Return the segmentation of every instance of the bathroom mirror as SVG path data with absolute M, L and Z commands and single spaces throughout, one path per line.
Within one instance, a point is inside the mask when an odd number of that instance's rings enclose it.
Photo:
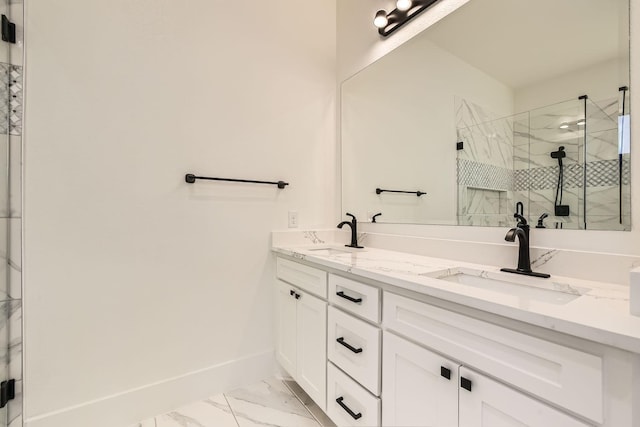
M 545 228 L 616 230 L 630 230 L 629 101 L 629 0 L 473 0 L 344 82 L 341 87 L 341 120 L 343 209 L 369 221 L 377 212 L 376 222 L 395 223 L 500 226 L 512 226 L 516 206 L 520 206 L 533 228 L 539 222 Z

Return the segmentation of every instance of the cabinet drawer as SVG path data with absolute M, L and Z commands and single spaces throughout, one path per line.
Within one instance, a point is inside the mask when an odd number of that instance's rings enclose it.
M 363 284 L 355 281 L 331 274 L 329 274 L 329 301 L 333 304 L 371 321 L 376 323 L 380 323 L 380 292 L 378 288 Z
M 601 357 L 563 346 L 502 327 L 393 294 L 384 292 L 383 323 L 385 327 L 404 335 L 453 358 L 462 361 L 503 381 L 584 416 L 599 423 L 603 422 L 603 361 Z
M 328 358 L 337 366 L 377 396 L 380 394 L 380 355 L 381 330 L 367 323 L 341 311 L 333 307 L 329 307 L 328 316 L 328 330 L 327 334 L 328 344 Z
M 371 394 L 329 362 L 327 369 L 327 414 L 336 425 L 340 427 L 345 426 L 363 426 L 372 427 L 380 425 L 380 400 Z
M 276 265 L 276 277 L 311 293 L 319 296 L 325 299 L 327 298 L 327 272 L 282 258 L 277 258 Z

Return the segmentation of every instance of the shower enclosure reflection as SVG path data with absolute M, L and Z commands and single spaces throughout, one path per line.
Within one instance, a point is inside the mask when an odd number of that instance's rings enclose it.
M 528 220 L 533 223 L 546 214 L 541 225 L 547 228 L 587 229 L 598 230 L 630 230 L 630 184 L 628 114 L 628 89 L 624 88 L 618 96 L 595 102 L 586 96 L 508 117 L 486 120 L 493 114 L 481 107 L 465 100 L 458 100 L 457 136 L 463 148 L 458 150 L 457 167 L 458 199 L 458 223 L 462 225 L 507 226 L 513 224 L 513 213 L 518 202 L 523 203 Z

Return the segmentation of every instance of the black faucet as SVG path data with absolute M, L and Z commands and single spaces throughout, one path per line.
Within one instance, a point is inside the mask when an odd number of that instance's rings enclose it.
M 518 265 L 517 269 L 502 268 L 501 271 L 518 274 L 544 278 L 550 278 L 549 274 L 533 272 L 531 268 L 530 256 L 529 237 L 530 227 L 527 223 L 526 219 L 520 214 L 516 212 L 513 217 L 519 220 L 518 221 L 516 226 L 508 231 L 505 237 L 505 241 L 514 242 L 517 236 L 519 243 L 519 248 Z
M 547 213 L 543 213 L 539 218 L 537 223 L 536 228 L 546 228 L 546 226 L 544 224 L 544 219 L 545 219 L 549 216 Z
M 345 245 L 346 247 L 359 248 L 364 248 L 358 245 L 357 240 L 357 220 L 355 216 L 349 213 L 345 214 L 353 219 L 350 221 L 344 221 L 336 226 L 341 229 L 345 225 L 349 225 L 351 229 L 351 242 L 349 245 Z

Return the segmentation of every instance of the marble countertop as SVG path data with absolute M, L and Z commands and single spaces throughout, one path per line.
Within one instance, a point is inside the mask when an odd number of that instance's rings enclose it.
M 553 275 L 548 280 L 500 272 L 500 267 L 474 264 L 446 259 L 428 257 L 373 248 L 356 250 L 347 248 L 340 244 L 317 243 L 313 245 L 296 246 L 290 245 L 274 245 L 272 250 L 277 253 L 373 280 L 502 316 L 640 354 L 640 317 L 632 316 L 629 309 L 629 286 L 590 281 Z M 483 278 L 494 279 L 486 287 L 483 282 Z M 463 283 L 456 283 L 457 278 L 470 279 Z M 321 248 L 334 248 L 330 252 Z

